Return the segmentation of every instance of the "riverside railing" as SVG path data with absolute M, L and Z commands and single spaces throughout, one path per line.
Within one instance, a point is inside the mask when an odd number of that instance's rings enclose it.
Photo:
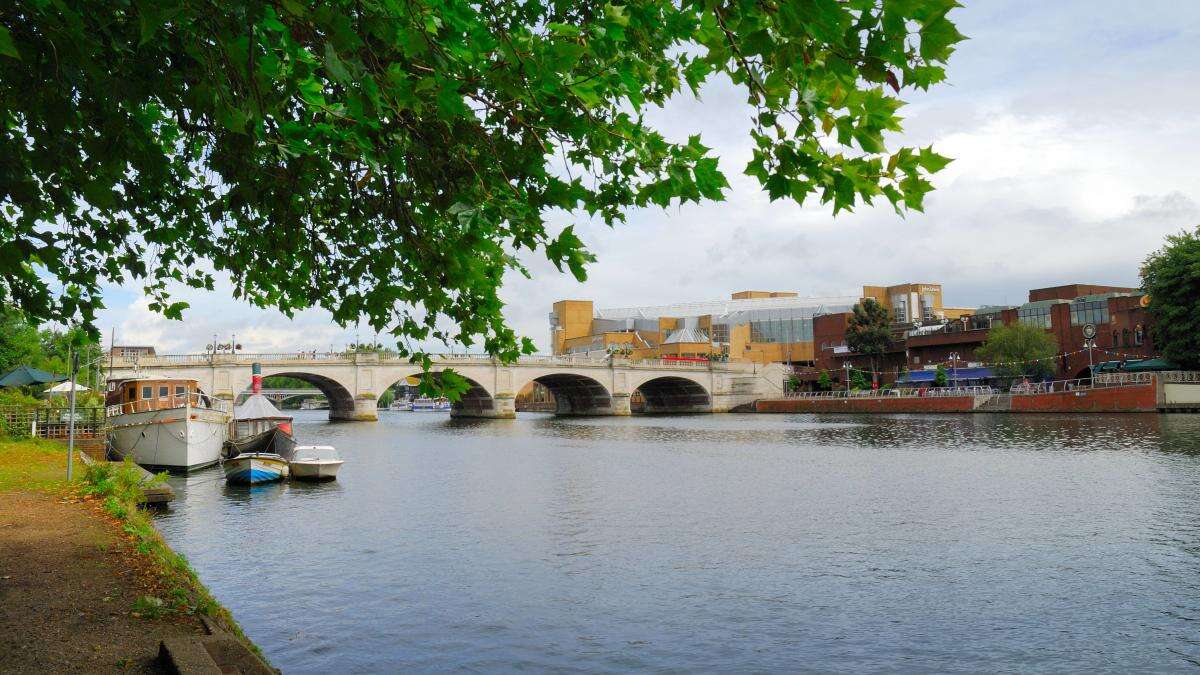
M 114 417 L 118 415 L 174 409 L 183 407 L 214 410 L 231 414 L 232 408 L 230 402 L 203 394 L 194 392 L 189 394 L 175 395 L 169 395 L 165 397 L 140 399 L 133 401 L 110 405 L 104 409 L 107 416 Z
M 1156 376 L 1165 382 L 1180 383 L 1194 382 L 1200 384 L 1200 371 L 1166 371 L 1160 372 L 1098 374 L 1094 379 L 1071 379 L 1040 382 L 1014 383 L 1007 388 L 987 386 L 904 388 L 869 390 L 836 390 L 821 392 L 788 392 L 783 398 L 813 399 L 828 398 L 909 398 L 989 395 L 993 394 L 1034 395 L 1136 386 L 1153 383 Z
M 0 406 L 0 426 L 9 436 L 54 439 L 65 439 L 68 435 L 71 418 L 70 408 L 48 407 Z M 75 431 L 77 438 L 99 438 L 104 436 L 106 429 L 106 418 L 104 408 L 100 406 L 76 407 L 75 414 Z

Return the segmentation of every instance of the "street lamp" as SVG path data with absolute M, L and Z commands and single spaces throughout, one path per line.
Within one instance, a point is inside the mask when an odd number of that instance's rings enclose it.
M 956 352 L 952 352 L 949 356 L 952 364 L 951 373 L 951 386 L 954 386 L 954 384 L 957 380 L 957 361 L 960 355 Z
M 75 440 L 76 404 L 76 378 L 81 366 L 78 351 L 74 350 L 72 346 L 68 345 L 68 360 L 71 383 L 69 391 L 68 446 L 67 479 L 69 483 L 73 478 L 73 460 Z M 103 355 L 97 358 L 82 365 L 83 368 L 87 368 L 103 360 Z
M 846 390 L 847 394 L 849 394 L 850 388 L 850 370 L 851 366 L 849 360 L 843 360 L 843 366 L 846 372 L 845 378 Z

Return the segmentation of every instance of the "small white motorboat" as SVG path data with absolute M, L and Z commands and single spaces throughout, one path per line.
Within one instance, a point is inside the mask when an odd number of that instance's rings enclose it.
M 240 454 L 220 461 L 228 483 L 257 484 L 281 480 L 289 475 L 289 462 L 279 455 L 273 453 L 251 452 Z
M 337 451 L 333 446 L 322 445 L 320 446 L 296 446 L 293 458 L 290 462 L 290 476 L 297 479 L 316 480 L 335 479 L 338 471 L 344 462 L 340 457 Z

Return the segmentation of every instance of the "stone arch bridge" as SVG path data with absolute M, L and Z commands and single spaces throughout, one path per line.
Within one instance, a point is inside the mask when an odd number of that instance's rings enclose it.
M 509 365 L 485 356 L 441 355 L 435 358 L 430 371 L 437 373 L 450 369 L 469 380 L 470 390 L 452 407 L 452 417 L 507 418 L 515 417 L 515 395 L 531 382 L 541 383 L 554 394 L 558 415 L 631 415 L 630 398 L 639 391 L 645 402 L 644 412 L 654 414 L 726 412 L 761 398 L 781 396 L 787 369 L 778 364 L 676 362 L 574 357 L 525 357 Z M 136 375 L 196 379 L 205 391 L 230 400 L 250 387 L 252 363 L 261 363 L 263 376 L 285 376 L 300 379 L 317 387 L 330 402 L 330 420 L 376 420 L 378 395 L 397 382 L 422 372 L 421 367 L 404 359 L 377 354 L 304 354 L 196 354 L 147 356 L 114 359 L 109 377 L 122 378 Z

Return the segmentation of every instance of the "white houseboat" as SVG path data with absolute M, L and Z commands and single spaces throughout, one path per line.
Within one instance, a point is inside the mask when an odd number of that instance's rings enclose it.
M 110 426 L 109 445 L 120 457 L 129 457 L 142 466 L 152 469 L 185 472 L 213 465 L 219 461 L 223 444 L 227 438 L 230 416 L 228 403 L 211 397 L 200 390 L 196 380 L 186 379 L 144 377 L 109 381 L 106 397 L 106 415 Z

